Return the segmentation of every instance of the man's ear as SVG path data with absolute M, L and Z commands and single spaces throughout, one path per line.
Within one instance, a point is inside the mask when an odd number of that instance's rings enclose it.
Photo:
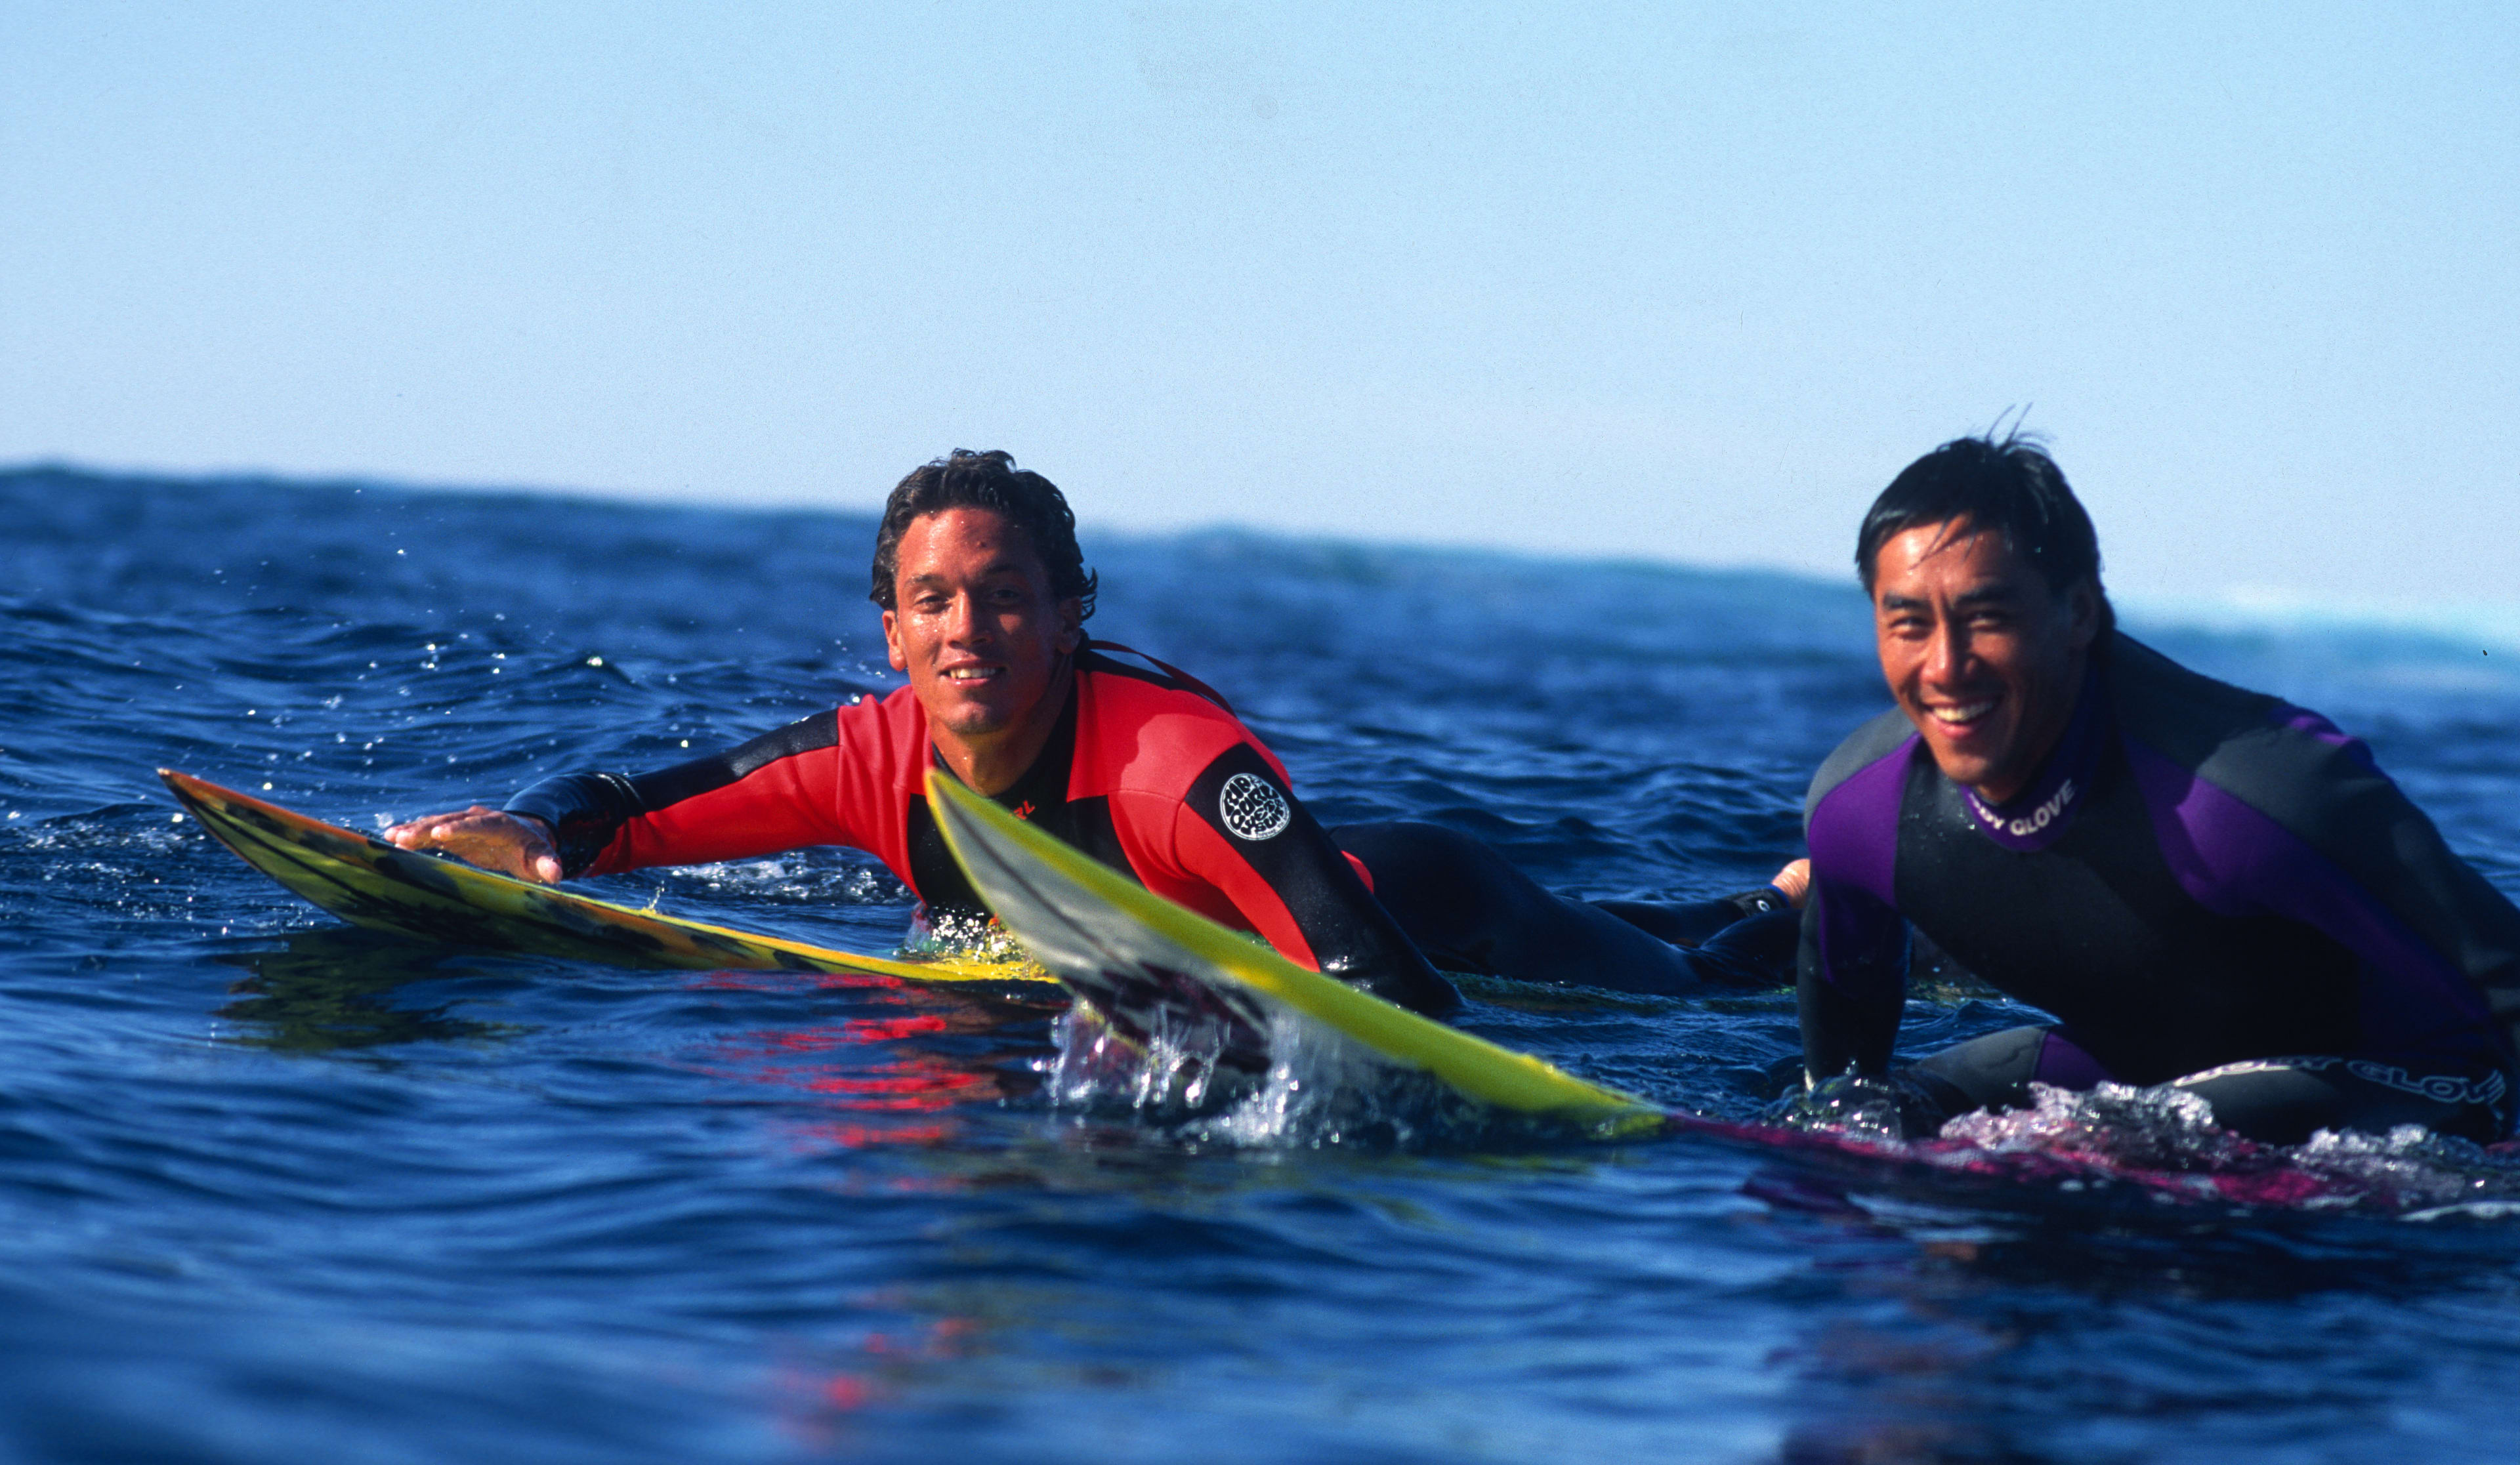
M 900 642 L 897 627 L 897 611 L 890 609 L 882 611 L 881 621 L 883 634 L 886 644 L 889 664 L 895 671 L 908 671 L 908 661 Z
M 1059 629 L 1056 641 L 1057 648 L 1063 653 L 1074 653 L 1085 640 L 1081 627 L 1083 618 L 1081 598 L 1071 598 L 1059 599 L 1056 609 Z

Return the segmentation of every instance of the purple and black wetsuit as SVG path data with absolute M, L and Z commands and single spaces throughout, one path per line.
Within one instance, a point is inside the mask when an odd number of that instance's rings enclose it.
M 2022 1103 L 2032 1080 L 2079 1090 L 2102 1081 L 2180 1085 L 2212 1102 L 2219 1123 L 2256 1137 L 2290 1143 L 2320 1128 L 2381 1129 L 2408 1122 L 2490 1141 L 2510 1130 L 2520 1009 L 2520 910 L 2453 853 L 2359 742 L 2315 714 L 2197 675 L 2120 634 L 2096 647 L 2070 725 L 2038 779 L 2006 805 L 1992 808 L 1942 775 L 1901 712 L 1884 713 L 1846 740 L 1817 774 L 1805 808 L 1814 893 L 1804 917 L 1798 987 L 1807 1074 L 1885 1074 L 1903 1008 L 1911 924 L 1984 981 L 2060 1020 L 1963 1043 L 1905 1071 L 1941 1111 Z

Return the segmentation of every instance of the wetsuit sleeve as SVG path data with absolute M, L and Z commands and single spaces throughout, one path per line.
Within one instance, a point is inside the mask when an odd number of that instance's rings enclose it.
M 562 775 L 534 783 L 507 803 L 506 812 L 539 818 L 552 826 L 565 878 L 662 865 L 699 864 L 768 854 L 809 845 L 862 843 L 838 819 L 838 730 L 836 713 L 827 712 L 762 735 L 732 749 L 638 776 L 605 773 Z
M 1811 898 L 1803 914 L 1797 964 L 1797 1004 L 1807 1076 L 1814 1081 L 1844 1075 L 1850 1067 L 1868 1076 L 1886 1073 L 1903 1012 L 1909 957 L 1908 927 L 1897 911 L 1859 888 L 1825 879 L 1816 869 Z
M 2355 954 L 2367 973 L 2361 1046 L 2364 1052 L 2410 1056 L 2468 1056 L 2509 1063 L 2520 1025 L 2520 910 L 2449 848 L 2431 821 L 2375 764 L 2367 748 L 2314 714 L 2284 708 L 2282 722 L 2252 736 L 2231 739 L 2200 763 L 2193 776 L 2151 748 L 2136 743 L 2129 751 L 2174 874 L 2199 903 L 2224 913 L 2269 912 L 2308 924 Z M 2495 1052 L 2469 1051 L 2483 1034 Z
M 1724 987 L 1775 989 L 1796 958 L 1799 916 L 1779 894 L 1776 906 L 1734 920 L 1692 948 L 1682 948 L 1678 952 L 1699 983 Z
M 1459 995 L 1407 938 L 1328 834 L 1290 793 L 1274 766 L 1248 743 L 1238 743 L 1203 770 L 1176 810 L 1173 834 L 1174 857 L 1183 873 L 1216 889 L 1272 947 L 1289 958 L 1420 1012 L 1441 1016 L 1459 1007 Z
M 1886 1072 L 1902 1015 L 1909 963 L 1908 927 L 1895 903 L 1899 832 L 1913 733 L 1895 708 L 1859 730 L 1819 770 L 1806 804 L 1806 840 L 1812 864 L 1811 894 L 1804 913 L 1797 963 L 1797 998 L 1807 1078 L 1816 1082 L 1843 1075 L 1850 1066 L 1868 1076 Z

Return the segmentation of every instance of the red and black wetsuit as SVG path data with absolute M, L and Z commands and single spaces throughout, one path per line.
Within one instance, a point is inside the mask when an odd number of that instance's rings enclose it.
M 1060 720 L 1034 765 L 995 801 L 1155 892 L 1231 927 L 1256 933 L 1286 957 L 1422 1011 L 1451 1011 L 1459 999 L 1372 897 L 1361 870 L 1290 793 L 1284 768 L 1230 711 L 1172 674 L 1128 663 L 1090 645 L 1078 653 Z M 908 688 L 790 724 L 733 749 L 644 775 L 581 774 L 543 779 L 506 806 L 550 823 L 566 876 L 744 858 L 823 843 L 874 852 L 936 914 L 985 910 L 947 849 L 925 796 L 925 775 L 936 759 L 922 706 Z

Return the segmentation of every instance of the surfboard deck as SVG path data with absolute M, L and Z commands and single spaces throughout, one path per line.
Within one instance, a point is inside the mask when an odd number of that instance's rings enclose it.
M 169 769 L 158 773 L 191 816 L 248 864 L 318 907 L 359 925 L 425 939 L 625 964 L 696 969 L 765 969 L 855 974 L 926 983 L 1043 983 L 1046 976 L 1030 963 L 946 959 L 907 960 L 862 954 L 669 916 L 473 867 L 448 858 L 410 851 Z
M 1095 860 L 1017 820 L 954 780 L 930 776 L 930 802 L 950 847 L 990 908 L 1040 963 L 1128 1036 L 1139 1039 L 1174 1023 L 1224 1025 L 1228 1059 L 1247 1067 L 1264 1053 L 1270 1003 L 1279 1003 L 1328 1025 L 1396 1064 L 1427 1071 L 1467 1096 L 1508 1111 L 1557 1118 L 1608 1136 L 1662 1129 L 1669 1116 L 1649 1100 L 1576 1078 L 1530 1054 L 1520 1053 L 1428 1019 L 1288 961 L 1261 943 L 1154 895 Z

